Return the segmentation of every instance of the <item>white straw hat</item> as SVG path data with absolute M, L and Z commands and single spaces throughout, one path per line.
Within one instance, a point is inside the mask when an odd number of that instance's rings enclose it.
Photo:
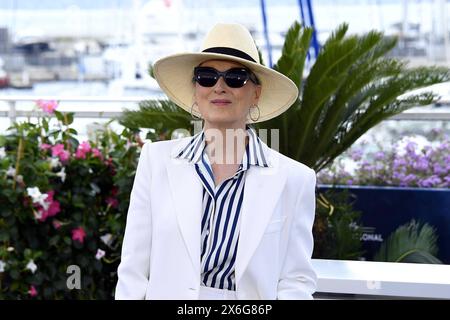
M 153 66 L 154 75 L 161 88 L 173 102 L 185 110 L 199 117 L 200 113 L 195 108 L 191 108 L 194 102 L 194 85 L 192 81 L 194 68 L 203 62 L 212 59 L 229 60 L 237 62 L 247 67 L 257 76 L 262 88 L 258 104 L 260 111 L 260 116 L 257 121 L 247 120 L 251 123 L 264 121 L 276 117 L 288 109 L 296 100 L 298 96 L 298 89 L 294 82 L 279 72 L 260 64 L 258 51 L 255 43 L 249 31 L 243 26 L 239 24 L 232 24 L 218 23 L 211 29 L 204 40 L 201 52 L 197 53 L 184 53 L 171 55 L 157 60 Z

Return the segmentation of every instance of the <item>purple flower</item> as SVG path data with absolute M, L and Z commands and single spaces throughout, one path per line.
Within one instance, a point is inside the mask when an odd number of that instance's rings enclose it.
M 420 158 L 417 162 L 413 164 L 413 168 L 416 170 L 420 170 L 423 171 L 428 169 L 428 161 L 424 158 Z
M 436 176 L 437 175 L 443 174 L 447 172 L 447 170 L 445 170 L 439 163 L 435 163 L 437 164 L 434 164 L 433 168 L 433 172 Z M 450 164 L 449 167 L 450 169 Z
M 421 181 L 419 181 L 419 186 L 424 187 L 434 187 L 439 186 L 442 182 L 442 180 L 438 177 L 435 175 L 434 175 L 430 177 Z
M 415 150 L 417 146 L 417 143 L 413 142 L 414 141 L 409 141 L 406 146 L 406 151 L 409 153 L 415 153 Z
M 382 151 L 380 151 L 375 154 L 375 159 L 377 160 L 381 160 L 385 159 L 385 153 Z
M 401 167 L 406 165 L 407 163 L 404 159 L 400 158 L 399 160 L 398 158 L 394 160 L 394 167 Z
M 357 161 L 361 160 L 362 159 L 363 151 L 360 149 L 356 149 L 358 150 L 354 150 L 351 154 L 351 156 L 352 160 Z

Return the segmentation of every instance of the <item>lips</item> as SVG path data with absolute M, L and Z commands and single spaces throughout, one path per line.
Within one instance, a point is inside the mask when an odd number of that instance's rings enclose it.
M 231 104 L 231 101 L 226 99 L 215 99 L 210 102 L 213 104 L 219 106 L 223 106 Z

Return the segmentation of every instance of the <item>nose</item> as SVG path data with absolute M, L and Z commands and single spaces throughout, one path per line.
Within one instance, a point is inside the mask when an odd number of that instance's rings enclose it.
M 225 91 L 226 84 L 223 77 L 221 76 L 220 76 L 214 88 L 215 93 L 220 93 Z

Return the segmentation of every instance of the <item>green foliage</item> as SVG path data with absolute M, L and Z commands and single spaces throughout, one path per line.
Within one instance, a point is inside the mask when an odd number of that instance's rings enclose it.
M 353 209 L 351 195 L 348 190 L 339 191 L 331 189 L 317 196 L 316 216 L 313 227 L 314 241 L 314 249 L 313 258 L 349 260 L 357 260 L 363 253 L 361 240 L 362 230 L 360 226 L 360 212 Z
M 437 237 L 435 229 L 426 223 L 424 224 L 412 220 L 411 222 L 401 226 L 390 235 L 382 244 L 379 250 L 374 257 L 375 261 L 397 262 L 414 263 L 418 263 L 439 264 L 443 262 L 436 258 L 438 252 L 437 241 Z
M 73 115 L 55 111 L 56 120 L 46 116 L 36 123 L 26 122 L 13 124 L 6 135 L 0 136 L 0 146 L 6 155 L 0 158 L 0 270 L 0 299 L 111 299 L 117 279 L 116 272 L 119 263 L 121 246 L 132 183 L 141 142 L 129 128 L 118 134 L 114 133 L 107 127 L 95 137 L 95 141 L 78 142 L 76 131 L 69 126 L 73 120 Z M 71 265 L 78 265 L 81 270 L 81 289 L 69 290 L 66 285 L 68 276 L 67 267 Z M 46 198 L 40 203 L 29 193 L 32 187 Z M 80 238 L 75 237 L 74 232 L 81 229 L 86 233 Z M 103 250 L 104 256 L 98 256 Z
M 175 104 L 169 100 L 150 100 L 139 103 L 139 110 L 135 111 L 125 110 L 119 121 L 124 126 L 136 130 L 140 128 L 150 128 L 154 130 L 154 134 L 150 133 L 149 139 L 153 141 L 164 140 L 170 139 L 171 136 L 174 130 L 182 128 L 187 130 L 193 133 L 193 128 L 191 115 L 186 112 Z

